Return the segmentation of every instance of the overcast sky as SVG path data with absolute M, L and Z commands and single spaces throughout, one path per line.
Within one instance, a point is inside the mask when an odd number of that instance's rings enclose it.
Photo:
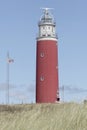
M 54 8 L 54 10 L 52 10 L 52 15 L 53 13 L 56 23 L 56 28 L 58 36 L 58 42 L 59 46 L 58 50 L 59 64 L 59 81 L 61 93 L 60 92 L 61 100 L 63 100 L 63 92 L 61 88 L 62 86 L 66 86 L 64 88 L 64 100 L 67 101 L 71 101 L 82 100 L 86 98 L 87 98 L 87 90 L 86 92 L 87 86 L 87 0 L 32 0 L 0 0 L 0 99 L 1 97 L 0 103 L 5 102 L 6 102 L 6 88 L 5 88 L 7 81 L 7 65 L 6 61 L 7 57 L 7 53 L 9 50 L 10 57 L 14 59 L 14 63 L 10 63 L 10 102 L 18 102 L 22 100 L 26 101 L 27 102 L 34 102 L 35 100 L 35 87 L 36 65 L 36 38 L 38 31 L 38 22 L 42 14 L 42 10 L 39 8 L 43 7 L 47 7 Z M 79 90 L 80 92 L 77 91 Z

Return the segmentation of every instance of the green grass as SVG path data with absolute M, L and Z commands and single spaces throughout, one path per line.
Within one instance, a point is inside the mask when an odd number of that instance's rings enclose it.
M 40 104 L 22 105 L 4 106 L 0 106 L 0 130 L 87 130 L 87 105 L 85 104 L 68 103 L 62 104 L 62 103 L 60 104 Z

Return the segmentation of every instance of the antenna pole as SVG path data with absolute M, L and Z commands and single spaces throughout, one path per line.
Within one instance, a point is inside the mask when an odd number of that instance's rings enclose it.
M 64 102 L 64 85 L 62 86 L 63 96 L 63 104 Z
M 7 54 L 7 94 L 6 98 L 7 102 L 6 104 L 9 104 L 9 51 Z

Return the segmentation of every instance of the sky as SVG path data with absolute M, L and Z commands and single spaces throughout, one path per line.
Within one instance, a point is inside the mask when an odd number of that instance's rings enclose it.
M 56 29 L 58 36 L 58 51 L 59 77 L 60 95 L 61 101 L 82 101 L 87 98 L 87 0 L 36 0 L 38 1 L 32 0 L 0 0 L 0 103 L 6 103 L 7 97 L 7 53 L 9 52 L 10 57 L 15 61 L 9 65 L 9 78 L 10 88 L 9 93 L 10 103 L 20 103 L 22 102 L 27 103 L 31 103 L 35 102 L 35 98 L 36 70 L 36 39 L 38 32 L 38 22 L 43 13 L 41 9 L 43 7 L 53 8 L 52 13 L 55 19 L 56 23 Z

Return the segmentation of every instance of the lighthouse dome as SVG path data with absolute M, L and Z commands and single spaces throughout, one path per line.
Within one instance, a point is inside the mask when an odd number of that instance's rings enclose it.
M 49 9 L 47 8 L 45 8 L 44 12 L 40 19 L 39 24 L 39 25 L 48 24 L 53 24 L 54 25 L 55 24 L 54 19 L 50 12 L 49 13 Z

